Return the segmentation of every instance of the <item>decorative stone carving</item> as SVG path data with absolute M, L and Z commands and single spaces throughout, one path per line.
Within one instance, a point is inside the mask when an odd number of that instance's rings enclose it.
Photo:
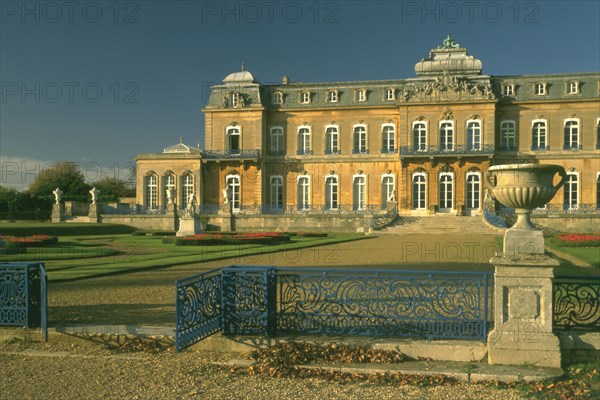
M 53 192 L 55 199 L 55 204 L 60 204 L 63 192 L 57 187 Z
M 89 192 L 91 196 L 92 204 L 96 204 L 98 197 L 98 195 L 100 191 L 94 187 L 89 191 Z

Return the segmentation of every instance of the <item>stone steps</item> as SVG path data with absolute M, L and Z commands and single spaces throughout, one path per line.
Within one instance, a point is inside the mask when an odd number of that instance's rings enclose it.
M 395 224 L 378 231 L 377 234 L 403 235 L 410 234 L 438 234 L 451 233 L 474 234 L 501 234 L 503 231 L 492 228 L 485 223 L 482 216 L 469 216 L 439 215 L 429 216 L 400 216 Z

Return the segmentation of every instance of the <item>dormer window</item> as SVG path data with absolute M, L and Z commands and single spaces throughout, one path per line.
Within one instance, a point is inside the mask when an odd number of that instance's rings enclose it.
M 566 93 L 569 94 L 579 94 L 579 82 L 577 81 L 568 81 L 566 87 Z
M 515 85 L 511 83 L 509 84 L 507 84 L 503 85 L 502 92 L 504 96 L 514 96 L 515 94 Z
M 392 88 L 387 88 L 386 90 L 385 88 L 384 100 L 389 101 L 394 101 L 395 99 L 395 90 Z
M 357 102 L 362 102 L 366 101 L 366 89 L 356 89 L 354 92 L 354 101 Z
M 338 101 L 338 91 L 336 90 L 329 90 L 327 93 L 327 102 L 332 103 L 337 103 Z
M 547 84 L 543 82 L 539 82 L 534 84 L 534 94 L 537 95 L 546 95 L 547 93 Z
M 300 103 L 303 104 L 309 104 L 311 99 L 310 92 L 306 91 L 304 91 L 300 93 Z
M 283 93 L 279 92 L 274 92 L 272 98 L 272 103 L 276 105 L 284 104 L 283 103 Z

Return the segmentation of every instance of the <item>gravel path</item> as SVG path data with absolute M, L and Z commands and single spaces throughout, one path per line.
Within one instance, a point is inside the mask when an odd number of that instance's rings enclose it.
M 234 264 L 274 265 L 283 267 L 368 268 L 434 269 L 451 270 L 494 270 L 487 262 L 498 249 L 492 235 L 464 235 L 459 240 L 445 235 L 415 236 L 384 236 L 326 246 L 253 256 L 242 254 L 232 259 L 185 265 L 115 276 L 62 283 L 49 283 L 49 325 L 85 324 L 130 325 L 174 325 L 174 281 L 203 271 Z
M 378 399 L 450 399 L 454 400 L 469 399 L 507 400 L 524 398 L 517 389 L 499 389 L 485 385 L 460 383 L 421 387 L 410 385 L 382 386 L 361 382 L 349 384 L 337 384 L 318 379 L 304 379 L 274 378 L 264 375 L 251 376 L 234 374 L 224 367 L 215 366 L 212 362 L 226 360 L 231 355 L 209 352 L 186 352 L 175 354 L 168 352 L 153 354 L 146 352 L 121 353 L 90 345 L 42 344 L 28 345 L 24 353 L 22 344 L 3 345 L 0 354 L 2 399 L 203 399 L 293 400 L 335 399 L 356 400 Z
M 361 399 L 523 399 L 516 389 L 497 389 L 490 386 L 460 383 L 441 386 L 378 386 L 362 382 L 341 385 L 317 379 L 272 378 L 264 375 L 252 376 L 231 374 L 227 369 L 210 363 L 233 356 L 225 354 L 187 351 L 177 354 L 167 351 L 155 354 L 148 352 L 115 352 L 96 344 L 32 343 L 4 343 L 0 342 L 0 399 L 52 399 L 56 398 L 79 399 L 264 399 Z M 49 321 L 51 326 L 62 324 L 101 324 L 174 325 L 174 281 L 210 269 L 233 264 L 254 264 L 305 267 L 368 267 L 417 269 L 430 268 L 456 270 L 461 269 L 492 269 L 486 262 L 495 252 L 495 242 L 491 236 L 464 236 L 460 242 L 444 236 L 387 236 L 323 247 L 248 257 L 241 254 L 237 259 L 187 265 L 117 276 L 62 283 L 51 283 L 49 287 Z M 429 266 L 422 263 L 437 263 Z

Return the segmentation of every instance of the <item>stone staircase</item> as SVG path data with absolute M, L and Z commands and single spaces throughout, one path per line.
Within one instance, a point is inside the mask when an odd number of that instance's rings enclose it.
M 498 235 L 503 233 L 505 229 L 495 228 L 491 227 L 485 223 L 482 216 L 462 216 L 438 214 L 430 216 L 404 216 L 400 215 L 394 224 L 373 233 L 378 234 L 398 235 L 421 234 L 443 234 L 447 233 L 456 234 L 491 234 Z

